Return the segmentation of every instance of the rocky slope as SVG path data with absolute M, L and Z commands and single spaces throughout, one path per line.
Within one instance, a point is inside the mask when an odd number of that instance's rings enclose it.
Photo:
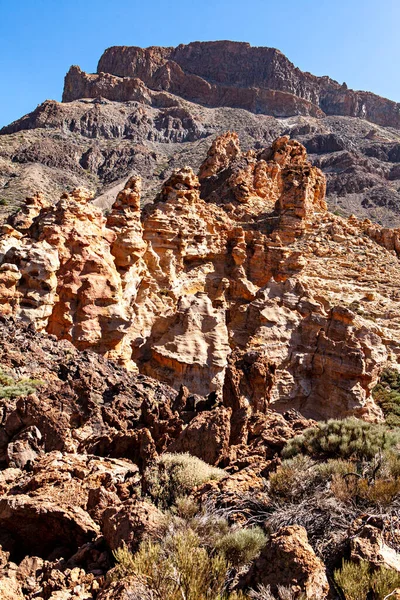
M 144 202 L 151 200 L 160 189 L 162 181 L 176 168 L 189 164 L 198 169 L 204 153 L 215 136 L 229 129 L 237 130 L 243 149 L 262 147 L 281 135 L 289 135 L 305 144 L 311 159 L 327 176 L 327 199 L 329 206 L 340 214 L 367 217 L 386 226 L 399 226 L 400 137 L 398 105 L 369 93 L 351 91 L 326 77 L 318 78 L 297 69 L 277 50 L 266 48 L 252 48 L 247 44 L 218 42 L 191 44 L 175 48 L 109 48 L 100 60 L 98 74 L 85 74 L 77 67 L 72 67 L 66 78 L 63 103 L 47 101 L 30 114 L 0 130 L 0 176 L 2 211 L 4 215 L 28 196 L 41 191 L 51 202 L 64 191 L 83 186 L 93 190 L 100 206 L 109 208 L 114 197 L 132 174 L 140 174 L 144 180 Z

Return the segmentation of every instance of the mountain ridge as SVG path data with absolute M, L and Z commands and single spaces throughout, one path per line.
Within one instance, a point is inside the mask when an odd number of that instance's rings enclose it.
M 98 63 L 97 76 L 105 73 L 118 78 L 138 78 L 152 89 L 170 91 L 189 100 L 194 100 L 208 106 L 219 106 L 223 100 L 228 105 L 275 116 L 292 116 L 300 110 L 302 114 L 354 116 L 365 118 L 380 125 L 400 128 L 400 104 L 371 93 L 348 89 L 346 83 L 340 84 L 327 76 L 318 77 L 300 70 L 280 51 L 274 48 L 252 46 L 246 42 L 214 41 L 210 42 L 194 42 L 173 47 L 156 47 L 142 48 L 134 46 L 114 46 L 105 50 Z M 63 101 L 70 101 L 78 98 L 74 91 L 77 87 L 77 80 L 84 79 L 83 72 L 72 67 L 65 80 Z M 295 96 L 305 102 L 295 109 L 285 96 L 279 96 L 277 102 L 262 90 L 274 91 Z M 101 80 L 103 96 L 115 99 L 111 83 Z M 237 89 L 248 90 L 246 96 L 239 94 L 227 99 L 227 89 L 232 86 Z M 93 79 L 90 86 L 87 81 L 85 89 L 91 98 L 91 89 L 97 89 Z M 124 100 L 129 100 L 129 92 L 125 90 Z M 282 114 L 282 102 L 285 103 L 286 114 Z M 312 103 L 314 110 L 307 104 Z
M 169 48 L 109 47 L 100 59 L 98 70 L 110 71 L 91 74 L 85 73 L 75 66 L 67 73 L 63 103 L 47 100 L 30 113 L 0 130 L 0 213 L 5 215 L 37 192 L 43 192 L 49 201 L 55 202 L 63 192 L 82 186 L 92 190 L 98 205 L 108 210 L 115 196 L 133 173 L 143 177 L 143 203 L 151 201 L 161 188 L 162 181 L 175 169 L 189 164 L 198 168 L 209 143 L 226 130 L 237 130 L 243 149 L 260 148 L 282 135 L 289 135 L 305 145 L 312 161 L 327 176 L 327 201 L 330 208 L 345 216 L 353 214 L 392 227 L 400 226 L 400 130 L 396 128 L 399 105 L 368 92 L 355 92 L 327 77 L 319 77 L 300 71 L 279 50 L 252 46 L 246 42 L 194 42 Z M 312 100 L 348 115 L 362 113 L 364 117 L 336 115 L 330 117 Z M 373 123 L 372 119 L 390 122 L 390 127 Z M 324 99 L 320 98 L 320 89 L 325 88 Z M 364 115 L 363 104 L 371 112 Z M 254 83 L 262 87 L 244 87 Z M 112 73 L 130 75 L 121 77 Z

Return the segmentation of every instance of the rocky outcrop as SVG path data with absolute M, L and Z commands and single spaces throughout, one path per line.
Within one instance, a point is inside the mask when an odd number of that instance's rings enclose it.
M 219 41 L 215 42 L 195 42 L 173 48 L 152 47 L 143 49 L 138 47 L 109 47 L 100 59 L 96 75 L 88 75 L 75 66 L 71 68 L 65 79 L 63 101 L 68 102 L 78 98 L 104 96 L 112 100 L 124 101 L 137 99 L 138 90 L 144 85 L 153 90 L 164 90 L 190 100 L 210 106 L 232 106 L 276 116 L 288 116 L 299 114 L 316 116 L 329 115 L 343 115 L 365 118 L 380 125 L 400 127 L 400 105 L 370 93 L 351 90 L 328 77 L 317 77 L 299 70 L 277 49 L 262 47 L 252 47 L 247 43 Z
M 102 532 L 109 546 L 113 550 L 117 550 L 123 542 L 132 551 L 136 551 L 145 537 L 156 537 L 157 533 L 161 530 L 161 526 L 165 518 L 162 512 L 149 502 L 144 501 L 129 501 L 118 507 L 111 507 L 104 511 L 102 517 Z
M 351 559 L 356 562 L 362 561 L 366 561 L 377 567 L 382 567 L 400 572 L 400 555 L 396 550 L 385 543 L 384 536 L 381 530 L 376 527 L 369 525 L 365 525 L 351 541 Z
M 82 189 L 64 195 L 56 205 L 29 208 L 25 218 L 11 217 L 0 240 L 0 304 L 3 314 L 18 317 L 36 328 L 73 343 L 79 349 L 90 349 L 127 367 L 167 383 L 177 390 L 186 385 L 190 393 L 208 397 L 210 393 L 234 411 L 232 435 L 240 444 L 241 428 L 250 414 L 272 407 L 284 412 L 293 407 L 312 419 L 355 414 L 374 420 L 381 418 L 371 398 L 371 391 L 388 356 L 396 347 L 397 334 L 383 313 L 380 327 L 352 309 L 352 302 L 368 297 L 368 282 L 363 282 L 364 267 L 360 261 L 360 247 L 373 256 L 369 277 L 382 266 L 397 273 L 397 259 L 366 236 L 366 225 L 353 219 L 347 221 L 326 213 L 324 176 L 308 162 L 304 146 L 284 136 L 267 148 L 241 153 L 236 135 L 230 132 L 215 141 L 200 169 L 201 182 L 189 167 L 173 171 L 153 203 L 140 210 L 140 179 L 134 175 L 120 192 L 107 218 L 89 201 L 90 195 Z M 145 435 L 109 432 L 99 440 L 92 439 L 86 443 L 120 457 L 123 447 L 146 462 L 154 451 Z M 22 438 L 18 442 L 21 454 L 37 450 Z M 349 284 L 330 283 L 332 268 L 339 269 L 338 277 Z M 349 299 L 344 305 L 340 285 Z M 397 301 L 391 298 L 393 310 L 398 310 Z M 379 294 L 389 294 L 382 284 Z M 211 462 L 222 460 L 221 452 Z M 382 305 L 377 297 L 374 310 Z
M 227 132 L 227 133 L 216 138 L 207 153 L 207 158 L 203 162 L 200 168 L 198 176 L 200 181 L 219 173 L 223 170 L 228 168 L 235 159 L 239 158 L 241 153 L 239 139 L 235 132 Z
M 231 424 L 232 410 L 224 407 L 214 409 L 211 414 L 207 411 L 201 413 L 194 418 L 179 436 L 168 448 L 168 452 L 189 453 L 199 458 L 212 465 L 222 464 L 226 463 L 229 456 L 229 448 Z
M 329 587 L 323 563 L 315 554 L 308 542 L 306 529 L 299 526 L 288 526 L 271 535 L 270 540 L 262 551 L 260 556 L 246 577 L 246 581 L 253 586 L 257 583 L 265 586 L 270 585 L 275 593 L 279 585 L 290 587 L 295 598 L 303 595 L 310 600 L 317 598 L 322 600 L 328 597 Z M 275 566 L 279 564 L 279 570 Z

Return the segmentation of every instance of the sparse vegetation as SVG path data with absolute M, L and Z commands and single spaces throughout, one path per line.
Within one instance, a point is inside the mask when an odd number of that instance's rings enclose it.
M 145 484 L 145 491 L 156 505 L 162 508 L 168 508 L 175 504 L 179 498 L 189 495 L 193 488 L 207 481 L 220 479 L 226 475 L 225 471 L 209 465 L 198 458 L 187 453 L 181 454 L 173 454 L 167 453 L 160 456 L 153 466 L 149 467 L 144 476 Z
M 28 378 L 15 379 L 15 378 L 5 372 L 1 367 L 0 369 L 0 398 L 11 398 L 28 395 L 34 393 L 37 387 L 45 382 L 40 380 Z
M 114 553 L 117 564 L 113 574 L 114 578 L 119 579 L 130 576 L 134 576 L 158 598 L 165 600 L 218 600 L 238 600 L 245 597 L 238 593 L 231 594 L 224 592 L 229 565 L 225 558 L 219 553 L 211 555 L 200 545 L 198 536 L 192 532 L 186 532 L 168 538 L 164 544 L 147 541 L 143 542 L 138 552 L 133 556 L 126 547 L 122 547 Z
M 232 565 L 237 566 L 248 564 L 256 558 L 267 541 L 267 537 L 259 526 L 245 529 L 237 529 L 226 534 L 217 541 L 216 548 Z
M 400 427 L 400 372 L 393 369 L 385 369 L 381 375 L 379 383 L 375 387 L 373 391 L 373 397 L 377 404 L 382 408 L 385 418 L 387 424 L 392 427 Z

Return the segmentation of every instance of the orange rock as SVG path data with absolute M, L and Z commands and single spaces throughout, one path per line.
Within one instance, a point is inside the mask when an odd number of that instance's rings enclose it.
M 323 600 L 328 597 L 329 588 L 324 565 L 316 555 L 308 542 L 307 533 L 303 527 L 294 525 L 282 528 L 272 535 L 268 542 L 244 579 L 244 585 L 251 585 L 254 589 L 260 584 L 265 586 L 270 585 L 274 593 L 278 586 L 290 587 L 296 598 L 303 594 L 308 599 L 313 600 L 317 598 Z
M 370 394 L 385 363 L 400 354 L 395 319 L 400 316 L 399 278 L 397 258 L 382 248 L 382 243 L 395 252 L 395 236 L 353 219 L 345 220 L 326 213 L 324 175 L 308 162 L 304 146 L 286 136 L 277 139 L 270 148 L 242 153 L 235 133 L 229 132 L 215 139 L 200 172 L 201 182 L 188 166 L 174 171 L 153 203 L 140 210 L 140 178 L 132 176 L 117 198 L 107 219 L 90 201 L 90 194 L 83 189 L 64 195 L 55 206 L 47 206 L 38 196 L 25 208 L 23 218 L 11 218 L 0 239 L 0 309 L 3 314 L 16 316 L 62 339 L 70 340 L 78 349 L 90 349 L 169 384 L 179 390 L 182 384 L 192 393 L 206 395 L 214 391 L 234 412 L 231 431 L 237 445 L 243 441 L 245 419 L 254 412 L 275 408 L 283 412 L 294 407 L 310 418 L 325 418 L 357 414 L 371 421 L 382 417 Z

